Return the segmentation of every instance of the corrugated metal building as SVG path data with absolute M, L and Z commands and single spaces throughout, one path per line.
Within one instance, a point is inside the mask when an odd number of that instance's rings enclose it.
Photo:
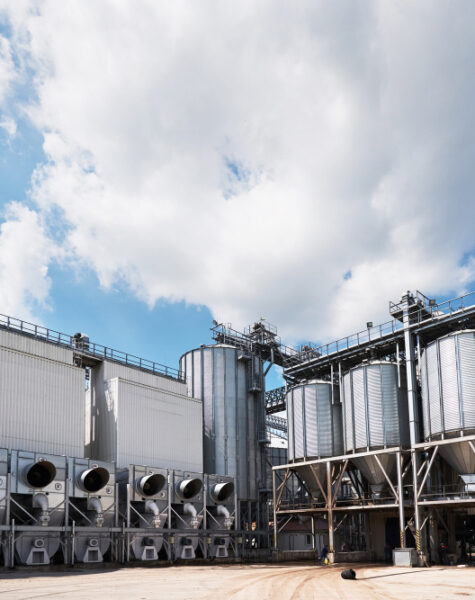
M 91 371 L 91 387 L 88 397 L 90 401 L 90 421 L 88 428 L 90 439 L 87 448 L 88 455 L 98 459 L 116 462 L 119 469 L 134 464 L 180 469 L 197 472 L 203 472 L 202 423 L 202 401 L 187 396 L 186 385 L 180 381 L 158 376 L 112 362 L 105 361 Z
M 73 351 L 68 349 L 43 342 L 31 337 L 0 330 L 0 447 L 27 450 L 60 455 L 67 454 L 80 457 L 84 456 L 85 431 L 84 370 L 73 365 Z

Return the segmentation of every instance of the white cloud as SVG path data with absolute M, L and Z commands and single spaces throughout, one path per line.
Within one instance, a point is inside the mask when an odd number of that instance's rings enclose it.
M 372 320 L 387 319 L 387 301 L 414 287 L 433 295 L 460 291 L 474 279 L 473 262 L 462 260 L 474 247 L 474 119 L 475 4 L 468 2 L 377 2 L 173 2 L 113 2 L 59 3 L 47 0 L 33 10 L 25 2 L 11 15 L 17 52 L 33 71 L 38 102 L 28 112 L 45 137 L 44 149 L 50 161 L 36 172 L 34 196 L 42 212 L 59 205 L 71 227 L 66 243 L 75 258 L 93 267 L 106 287 L 120 277 L 150 306 L 160 297 L 209 305 L 217 318 L 243 325 L 261 315 L 278 324 L 286 337 L 320 339 L 346 334 Z
M 0 120 L 0 128 L 4 130 L 10 140 L 12 138 L 16 135 L 17 130 L 17 126 L 15 120 L 7 117 L 2 120 Z
M 11 84 L 15 77 L 15 73 L 14 64 L 11 51 L 10 44 L 7 38 L 0 34 L 0 106 L 10 90 Z
M 38 213 L 18 203 L 12 203 L 7 206 L 5 214 L 5 220 L 0 226 L 0 305 L 3 313 L 26 320 L 32 320 L 34 312 L 38 305 L 44 306 L 47 300 L 50 288 L 50 280 L 48 276 L 48 265 L 58 252 L 47 235 Z

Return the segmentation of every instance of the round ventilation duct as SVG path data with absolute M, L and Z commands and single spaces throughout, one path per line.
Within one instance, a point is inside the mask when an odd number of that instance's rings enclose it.
M 55 479 L 56 473 L 56 468 L 54 464 L 48 461 L 40 461 L 26 466 L 23 472 L 24 481 L 32 488 L 43 488 L 50 484 Z
M 220 483 L 214 485 L 211 490 L 211 495 L 212 499 L 216 502 L 224 502 L 231 497 L 234 492 L 234 484 L 231 482 L 226 482 Z
M 150 497 L 155 495 L 159 493 L 163 488 L 166 482 L 165 477 L 161 474 L 156 473 L 156 474 L 147 475 L 142 477 L 137 481 L 136 486 L 138 493 L 143 496 Z
M 102 467 L 96 467 L 83 471 L 78 478 L 78 486 L 84 491 L 88 493 L 95 493 L 97 492 L 107 485 L 110 477 L 109 471 Z
M 197 478 L 182 480 L 177 486 L 176 492 L 179 497 L 183 500 L 189 500 L 196 496 L 201 490 L 203 485 L 201 480 Z

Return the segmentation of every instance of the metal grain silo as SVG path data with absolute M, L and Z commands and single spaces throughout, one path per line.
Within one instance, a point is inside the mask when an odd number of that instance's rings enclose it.
M 452 333 L 428 344 L 421 356 L 421 377 L 424 432 L 425 440 L 436 440 L 475 433 L 475 330 L 467 330 Z M 475 485 L 475 455 L 468 444 L 456 444 L 440 445 L 439 452 L 460 475 L 466 484 Z
M 290 388 L 286 395 L 288 430 L 288 457 L 290 462 L 298 463 L 298 461 L 326 458 L 341 455 L 343 451 L 342 416 L 338 389 L 335 385 L 332 392 L 332 382 L 315 380 Z M 305 482 L 309 490 L 314 497 L 319 497 L 321 493 L 315 474 L 323 485 L 326 485 L 325 464 L 316 464 L 311 468 L 305 465 L 296 469 Z
M 265 486 L 265 457 L 264 452 L 265 432 L 264 379 L 261 360 L 231 346 L 220 344 L 209 346 L 202 346 L 183 355 L 180 361 L 180 369 L 185 373 L 188 389 L 188 395 L 203 400 L 203 448 L 204 472 L 213 474 L 217 473 L 234 477 L 237 485 L 237 493 L 239 501 L 257 501 L 259 497 L 259 488 Z
M 395 363 L 387 361 L 373 361 L 353 368 L 343 376 L 343 392 L 342 397 L 345 453 L 362 452 L 392 447 L 407 446 L 409 442 L 409 433 L 406 384 L 404 368 Z M 374 494 L 379 495 L 386 482 L 385 478 L 374 456 L 369 455 L 352 459 L 353 464 L 359 469 L 370 485 Z M 396 454 L 380 454 L 378 458 L 390 478 L 394 475 L 396 467 Z

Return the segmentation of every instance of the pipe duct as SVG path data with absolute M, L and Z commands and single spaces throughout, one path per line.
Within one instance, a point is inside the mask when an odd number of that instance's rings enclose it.
M 183 507 L 183 511 L 185 515 L 187 515 L 191 516 L 190 524 L 193 529 L 198 529 L 198 528 L 200 524 L 200 519 L 198 518 L 197 511 L 195 507 L 192 503 L 186 503 Z
M 95 519 L 95 525 L 98 527 L 102 527 L 104 521 L 102 505 L 101 500 L 94 497 L 89 499 L 88 505 L 88 509 L 96 513 L 97 515 Z
M 48 526 L 50 519 L 48 498 L 45 494 L 41 493 L 39 494 L 35 494 L 33 498 L 32 504 L 33 508 L 37 508 L 41 510 L 40 514 L 39 519 L 41 526 Z
M 230 515 L 230 513 L 228 509 L 223 505 L 219 505 L 217 508 L 217 512 L 218 516 L 223 516 L 224 518 L 224 526 L 227 530 L 231 528 L 234 521 L 234 517 Z
M 219 483 L 214 485 L 211 490 L 211 496 L 214 501 L 218 503 L 224 502 L 232 496 L 234 492 L 234 482 L 225 482 L 223 483 Z
M 177 495 L 183 500 L 189 500 L 196 496 L 201 490 L 203 484 L 201 480 L 202 479 L 194 478 L 180 481 L 177 485 L 176 490 Z
M 89 493 L 96 493 L 108 484 L 110 476 L 109 471 L 102 467 L 96 467 L 84 470 L 78 477 L 77 482 L 78 487 L 83 491 Z
M 152 518 L 152 523 L 155 528 L 159 528 L 161 524 L 162 520 L 161 521 L 160 511 L 156 503 L 152 500 L 147 500 L 145 503 L 145 512 L 148 513 L 155 515 L 154 516 L 153 520 Z
M 166 482 L 165 478 L 162 474 L 154 473 L 156 474 L 147 475 L 142 477 L 136 481 L 136 489 L 139 494 L 143 496 L 153 496 L 159 493 L 163 488 Z
M 56 478 L 56 468 L 54 464 L 48 461 L 39 461 L 25 466 L 22 472 L 22 480 L 30 487 L 39 489 L 47 486 Z

